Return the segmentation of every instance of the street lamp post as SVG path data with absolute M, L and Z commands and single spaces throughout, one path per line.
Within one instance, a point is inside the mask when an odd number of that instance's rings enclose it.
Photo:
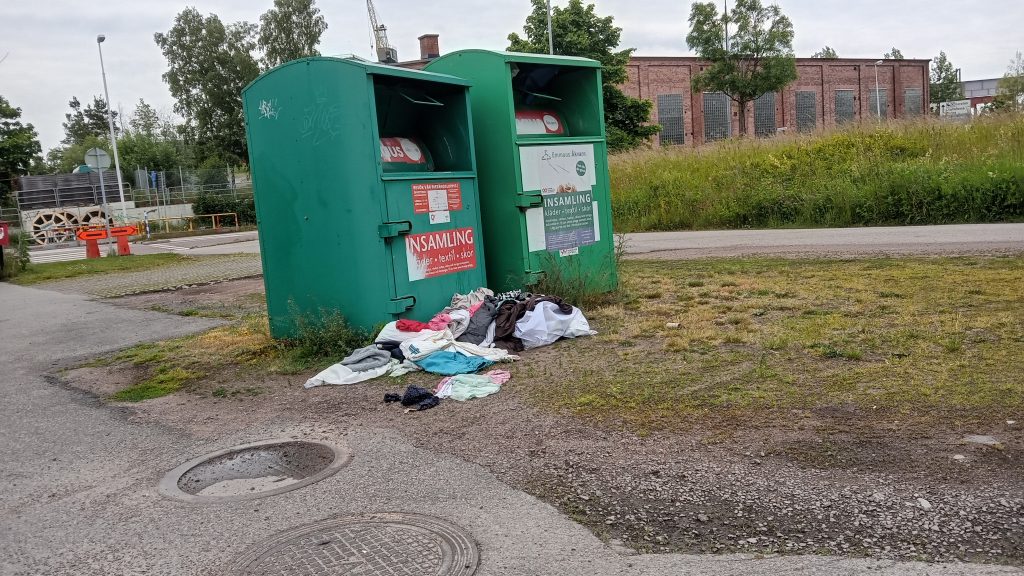
M 881 120 L 880 93 L 878 74 L 878 66 L 883 63 L 883 60 L 879 60 L 875 62 L 875 75 L 876 85 L 875 89 L 876 103 L 876 110 L 877 120 L 880 124 Z
M 552 21 L 551 5 L 550 0 L 547 0 L 546 4 L 547 14 L 547 30 L 548 34 L 549 54 L 554 55 L 553 48 Z
M 122 223 L 127 224 L 126 208 L 122 178 L 119 161 L 118 151 L 112 115 L 112 106 L 107 85 L 101 45 L 105 39 L 105 35 L 99 34 L 96 39 L 99 52 L 101 67 L 101 72 L 103 83 L 108 115 L 108 123 L 113 154 L 121 206 Z

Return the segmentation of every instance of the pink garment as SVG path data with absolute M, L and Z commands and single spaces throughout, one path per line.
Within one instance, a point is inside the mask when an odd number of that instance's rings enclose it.
M 441 331 L 445 329 L 451 321 L 451 317 L 447 314 L 441 313 L 433 317 L 428 324 L 430 329 L 436 331 Z
M 450 393 L 450 387 L 449 383 L 453 377 L 449 376 L 441 379 L 441 380 L 434 390 L 435 395 L 439 395 L 443 394 L 443 397 L 447 397 Z
M 511 379 L 511 373 L 505 370 L 492 370 L 482 374 L 488 377 L 496 384 L 501 385 L 505 383 Z
M 471 306 L 469 309 L 470 316 L 474 315 L 476 312 L 481 306 L 483 302 L 479 302 Z

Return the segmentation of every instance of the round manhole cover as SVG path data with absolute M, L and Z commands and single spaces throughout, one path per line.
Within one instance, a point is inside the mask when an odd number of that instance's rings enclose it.
M 263 441 L 229 448 L 198 457 L 179 466 L 165 475 L 159 487 L 164 494 L 184 501 L 195 502 L 225 501 L 258 498 L 279 494 L 317 482 L 335 473 L 349 462 L 351 457 L 348 451 L 338 446 L 322 442 L 294 440 L 288 439 Z
M 347 575 L 372 576 L 469 576 L 475 572 L 479 559 L 479 553 L 474 542 L 460 527 L 429 516 L 399 513 L 379 513 L 324 520 L 281 533 L 250 548 L 234 565 L 231 573 L 237 576 L 273 575 L 278 576 Z

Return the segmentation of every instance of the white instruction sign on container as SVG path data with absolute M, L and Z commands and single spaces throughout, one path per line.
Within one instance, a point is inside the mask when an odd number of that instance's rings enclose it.
M 592 190 L 596 182 L 593 144 L 576 145 L 546 145 L 524 147 L 520 148 L 521 173 L 524 192 L 540 191 L 543 198 L 543 207 L 537 211 L 527 210 L 527 225 L 530 251 L 541 250 L 558 251 L 561 256 L 578 255 L 579 247 L 595 243 L 600 238 L 599 221 L 596 216 L 597 207 Z

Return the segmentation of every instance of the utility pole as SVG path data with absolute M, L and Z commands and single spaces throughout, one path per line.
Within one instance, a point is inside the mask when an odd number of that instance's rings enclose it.
M 728 19 L 728 9 L 727 0 L 724 0 L 723 23 L 725 35 L 725 49 L 727 53 L 729 50 L 729 42 Z
M 551 4 L 550 0 L 547 0 L 546 4 L 547 10 L 547 30 L 549 49 L 549 54 L 554 55 L 553 46 L 552 23 L 552 13 Z
M 101 34 L 97 36 L 97 44 L 99 52 L 101 67 L 101 71 L 106 101 L 111 144 L 113 153 L 121 206 L 122 223 L 127 224 L 126 206 L 121 172 L 119 162 L 119 158 L 112 113 L 112 104 L 109 95 L 105 73 L 101 44 L 105 39 L 105 35 Z

